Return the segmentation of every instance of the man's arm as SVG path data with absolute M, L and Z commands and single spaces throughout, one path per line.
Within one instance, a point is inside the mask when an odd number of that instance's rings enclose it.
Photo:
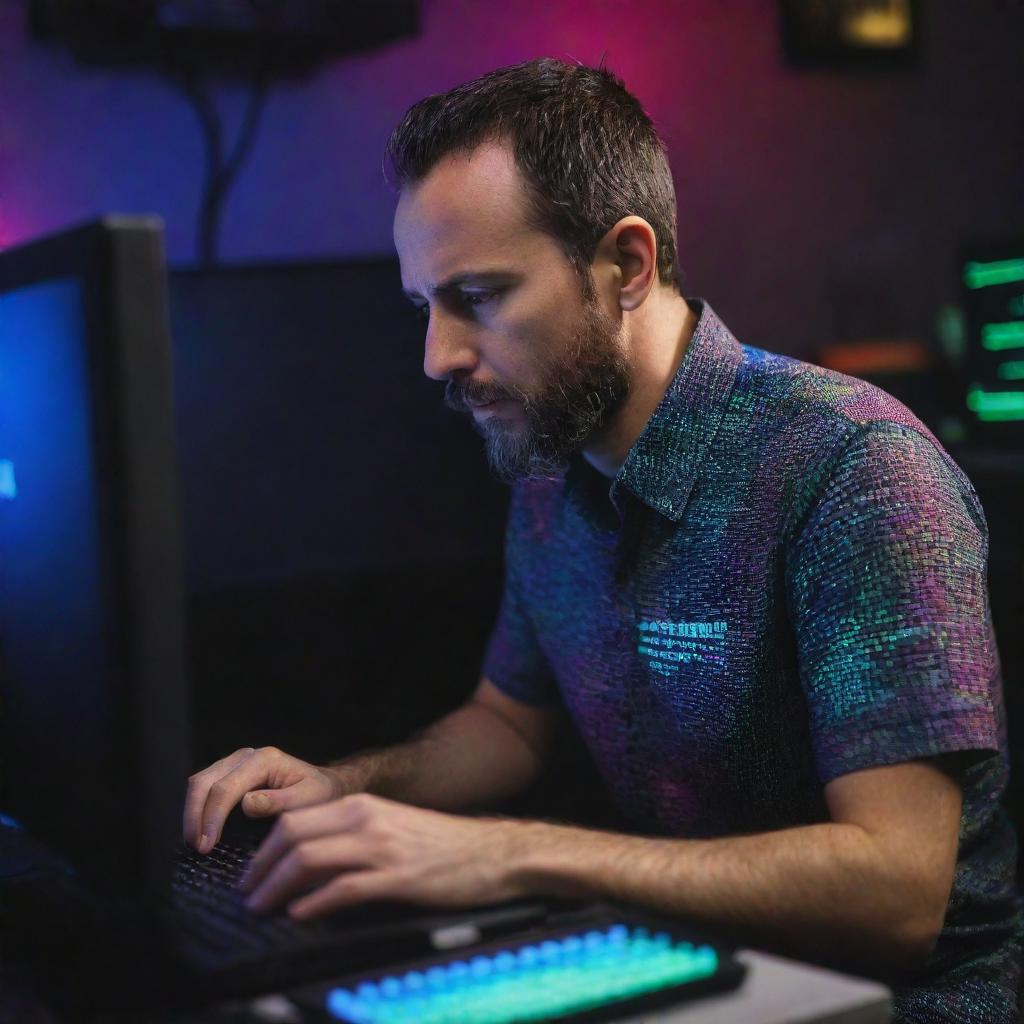
M 535 707 L 507 697 L 484 677 L 468 702 L 402 745 L 362 753 L 324 768 L 307 763 L 276 748 L 242 748 L 189 778 L 183 814 L 183 837 L 205 854 L 219 841 L 228 814 L 238 803 L 249 816 L 265 817 L 366 791 L 400 801 L 442 810 L 469 810 L 504 799 L 524 789 L 540 774 L 566 714 L 558 707 Z
M 812 959 L 881 971 L 893 976 L 922 967 L 942 926 L 955 869 L 962 793 L 955 779 L 931 762 L 909 762 L 851 773 L 828 784 L 825 792 L 834 821 L 772 832 L 709 840 L 665 839 L 622 835 L 544 822 L 461 817 L 362 794 L 284 814 L 252 862 L 245 885 L 253 909 L 264 910 L 285 902 L 294 917 L 316 917 L 368 899 L 397 899 L 432 905 L 465 906 L 533 895 L 615 899 L 722 928 L 735 938 Z
M 358 754 L 329 766 L 342 779 L 347 792 L 362 791 L 419 806 L 448 811 L 466 811 L 488 806 L 521 792 L 539 777 L 550 755 L 559 730 L 564 726 L 565 712 L 559 707 L 536 707 L 508 697 L 486 678 L 482 678 L 468 702 L 401 745 Z
M 832 822 L 751 835 L 709 840 L 650 839 L 539 825 L 519 866 L 521 883 L 528 891 L 573 897 L 606 897 L 647 906 L 725 928 L 747 941 L 762 942 L 807 956 L 895 970 L 912 970 L 923 965 L 942 927 L 956 864 L 962 796 L 957 781 L 934 763 L 921 761 L 868 769 L 838 778 L 824 787 Z

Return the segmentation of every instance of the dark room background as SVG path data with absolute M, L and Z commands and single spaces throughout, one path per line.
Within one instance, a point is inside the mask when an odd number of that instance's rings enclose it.
M 785 57 L 775 0 L 511 0 L 421 0 L 416 35 L 321 63 L 306 76 L 271 81 L 250 152 L 223 204 L 218 253 L 224 267 L 264 266 L 245 288 L 272 292 L 275 264 L 352 264 L 379 283 L 394 275 L 391 227 L 395 202 L 380 168 L 390 130 L 412 102 L 499 66 L 542 55 L 609 65 L 646 106 L 667 144 L 678 197 L 680 255 L 686 294 L 706 297 L 743 343 L 817 360 L 839 345 L 881 341 L 919 346 L 916 380 L 889 382 L 952 448 L 963 443 L 960 246 L 1024 238 L 1024 4 L 1007 0 L 923 0 L 918 55 L 908 66 L 884 69 L 797 67 Z M 256 318 L 279 317 L 279 341 L 300 332 L 312 358 L 354 333 L 364 340 L 331 365 L 346 380 L 349 426 L 335 446 L 345 490 L 329 475 L 333 440 L 310 419 L 281 417 L 267 383 L 282 351 L 246 350 L 243 325 L 224 326 L 222 357 L 251 372 L 239 374 L 207 349 L 189 345 L 188 318 L 200 318 L 211 337 L 210 306 L 193 274 L 205 157 L 199 122 L 180 90 L 153 70 L 79 66 L 60 41 L 32 38 L 22 0 L 0 0 L 0 249 L 112 211 L 156 213 L 163 217 L 170 263 L 188 539 L 202 753 L 224 745 L 272 742 L 310 757 L 341 753 L 362 739 L 380 743 L 457 701 L 471 684 L 498 594 L 503 490 L 488 482 L 470 427 L 430 411 L 441 394 L 418 378 L 417 326 L 394 313 L 365 308 L 358 285 L 320 305 L 298 285 L 289 326 L 287 303 Z M 1023 491 L 1011 452 L 968 465 L 991 519 L 993 592 L 1013 714 L 1022 680 Z M 280 529 L 321 531 L 326 552 L 322 564 L 264 545 L 253 517 L 310 477 L 298 467 L 313 451 L 318 481 L 340 503 L 364 511 L 331 533 L 325 505 L 303 523 L 265 520 Z M 245 80 L 212 77 L 211 88 L 229 144 L 240 129 L 250 90 Z M 394 418 L 400 392 L 437 430 L 410 449 L 408 422 Z M 390 546 L 387 537 L 441 537 L 413 551 Z M 372 323 L 388 325 L 379 346 L 364 344 Z M 389 495 L 386 481 L 402 470 L 407 490 Z M 212 435 L 224 445 L 219 464 L 207 448 Z M 340 679 L 325 699 L 323 679 Z
M 794 70 L 783 61 L 776 0 L 651 0 L 626 6 L 614 0 L 518 0 L 503 6 L 480 0 L 421 0 L 419 34 L 372 51 L 329 60 L 306 79 L 272 84 L 253 149 L 224 207 L 220 252 L 225 262 L 391 254 L 394 198 L 382 182 L 381 154 L 389 132 L 411 102 L 498 66 L 545 54 L 595 64 L 603 57 L 645 105 L 667 142 L 678 195 L 681 260 L 689 293 L 707 296 L 743 342 L 806 355 L 842 331 L 931 334 L 938 309 L 959 295 L 954 249 L 965 237 L 1003 237 L 1024 222 L 1023 5 L 1012 0 L 929 0 L 923 5 L 921 53 L 915 67 L 893 71 Z M 0 15 L 0 245 L 9 245 L 109 210 L 158 212 L 166 221 L 169 258 L 178 265 L 193 260 L 204 156 L 198 122 L 181 95 L 153 72 L 79 68 L 61 45 L 35 43 L 27 36 L 23 0 L 2 0 Z M 879 321 L 842 324 L 836 290 L 868 293 Z M 238 128 L 248 88 L 227 82 L 217 94 L 228 137 Z

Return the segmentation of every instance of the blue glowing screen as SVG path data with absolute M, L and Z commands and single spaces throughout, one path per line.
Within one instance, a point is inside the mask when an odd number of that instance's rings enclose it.
M 86 761 L 101 762 L 104 743 L 103 709 L 110 681 L 96 488 L 88 349 L 80 283 L 71 277 L 29 286 L 0 296 L 0 514 L 0 646 L 3 656 L 3 688 L 6 754 L 13 772 L 26 754 L 16 748 L 48 737 L 71 765 L 87 752 Z

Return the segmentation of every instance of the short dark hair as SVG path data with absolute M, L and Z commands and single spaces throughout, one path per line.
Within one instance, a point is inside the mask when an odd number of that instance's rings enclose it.
M 442 158 L 454 152 L 469 152 L 490 139 L 509 142 L 518 168 L 527 183 L 532 224 L 558 241 L 582 281 L 585 295 L 593 296 L 589 269 L 601 237 L 624 216 L 637 215 L 650 222 L 657 239 L 657 269 L 660 282 L 680 288 L 677 275 L 676 198 L 665 149 L 649 116 L 620 80 L 603 66 L 593 68 L 546 57 L 493 71 L 449 91 L 422 99 L 409 109 L 390 137 L 385 154 L 385 176 L 398 190 L 423 179 Z

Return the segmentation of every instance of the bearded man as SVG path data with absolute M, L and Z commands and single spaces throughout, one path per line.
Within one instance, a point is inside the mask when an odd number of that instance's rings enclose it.
M 373 898 L 462 907 L 529 895 L 611 898 L 731 930 L 741 940 L 860 969 L 894 980 L 897 1020 L 994 1022 L 1016 1020 L 1021 918 L 1014 882 L 1016 839 L 998 803 L 1008 771 L 1003 696 L 986 590 L 987 532 L 973 487 L 924 425 L 898 401 L 864 382 L 738 343 L 705 301 L 684 298 L 678 287 L 675 193 L 663 145 L 638 102 L 610 72 L 541 59 L 498 71 L 412 106 L 390 139 L 388 155 L 399 193 L 394 232 L 406 293 L 426 319 L 424 372 L 446 384 L 446 401 L 474 418 L 496 472 L 514 483 L 507 536 L 505 592 L 478 686 L 465 705 L 404 744 L 318 768 L 272 748 L 238 750 L 190 779 L 184 818 L 185 838 L 207 853 L 236 803 L 252 816 L 281 815 L 249 868 L 250 906 L 308 918 Z M 581 734 L 625 824 L 621 833 L 547 822 L 465 816 L 520 792 L 541 774 L 566 721 Z

